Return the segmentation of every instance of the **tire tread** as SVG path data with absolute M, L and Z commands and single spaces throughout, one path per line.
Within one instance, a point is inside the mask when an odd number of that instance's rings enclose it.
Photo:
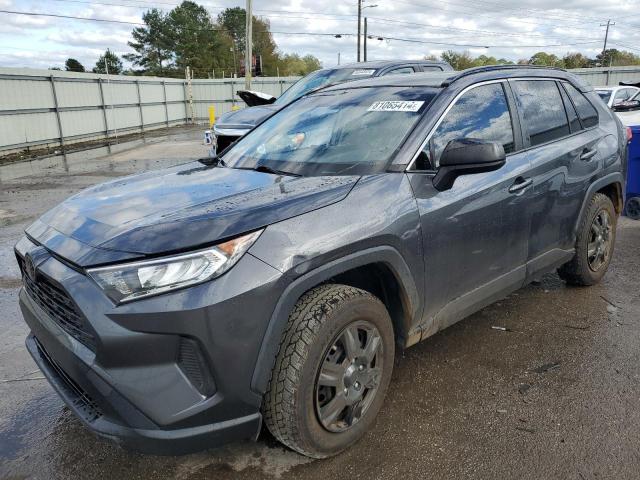
M 308 291 L 297 302 L 291 314 L 280 344 L 277 357 L 266 394 L 263 409 L 264 420 L 267 427 L 277 440 L 301 454 L 314 458 L 322 458 L 326 456 L 306 449 L 298 428 L 295 416 L 295 403 L 297 388 L 302 380 L 302 371 L 307 354 L 323 322 L 340 303 L 354 297 L 368 297 L 373 301 L 381 303 L 379 299 L 368 292 L 354 287 L 336 284 L 325 284 Z

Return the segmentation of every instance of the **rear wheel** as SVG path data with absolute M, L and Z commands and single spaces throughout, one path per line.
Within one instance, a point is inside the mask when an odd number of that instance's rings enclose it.
M 597 192 L 592 199 L 579 226 L 573 259 L 558 270 L 559 276 L 568 283 L 574 285 L 588 286 L 599 282 L 607 270 L 613 253 L 615 241 L 617 216 L 612 201 L 605 195 Z
M 308 292 L 300 299 L 290 317 L 288 327 L 284 335 L 265 399 L 264 412 L 265 423 L 273 435 L 281 442 L 302 454 L 316 458 L 322 458 L 337 454 L 361 438 L 373 423 L 382 404 L 391 377 L 394 355 L 394 338 L 391 320 L 383 303 L 366 291 L 343 285 L 323 285 Z

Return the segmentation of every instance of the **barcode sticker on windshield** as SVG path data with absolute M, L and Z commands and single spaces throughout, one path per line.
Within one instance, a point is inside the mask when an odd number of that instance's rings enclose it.
M 369 107 L 367 111 L 373 111 L 384 112 L 388 111 L 401 112 L 417 112 L 421 108 L 425 101 L 379 101 L 374 103 Z
M 353 71 L 351 75 L 354 76 L 369 76 L 374 74 L 375 70 L 371 69 L 357 69 Z

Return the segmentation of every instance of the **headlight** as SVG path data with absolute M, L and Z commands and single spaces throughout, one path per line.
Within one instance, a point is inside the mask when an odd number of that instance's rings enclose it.
M 103 289 L 110 298 L 117 302 L 124 302 L 200 283 L 219 276 L 231 268 L 256 240 L 262 231 L 260 230 L 217 245 L 201 251 L 144 261 L 135 262 L 108 267 L 90 269 L 86 272 Z

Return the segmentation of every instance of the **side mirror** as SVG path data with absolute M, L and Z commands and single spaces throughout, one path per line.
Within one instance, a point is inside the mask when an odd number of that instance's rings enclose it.
M 503 146 L 497 142 L 492 142 L 469 138 L 452 140 L 447 144 L 441 156 L 439 168 L 436 175 L 433 179 L 433 185 L 437 190 L 442 191 L 452 188 L 456 178 L 461 175 L 488 172 L 501 168 L 506 163 L 506 156 Z
M 640 101 L 636 100 L 626 100 L 628 101 L 624 101 L 617 104 L 612 107 L 613 111 L 626 111 L 640 109 Z

